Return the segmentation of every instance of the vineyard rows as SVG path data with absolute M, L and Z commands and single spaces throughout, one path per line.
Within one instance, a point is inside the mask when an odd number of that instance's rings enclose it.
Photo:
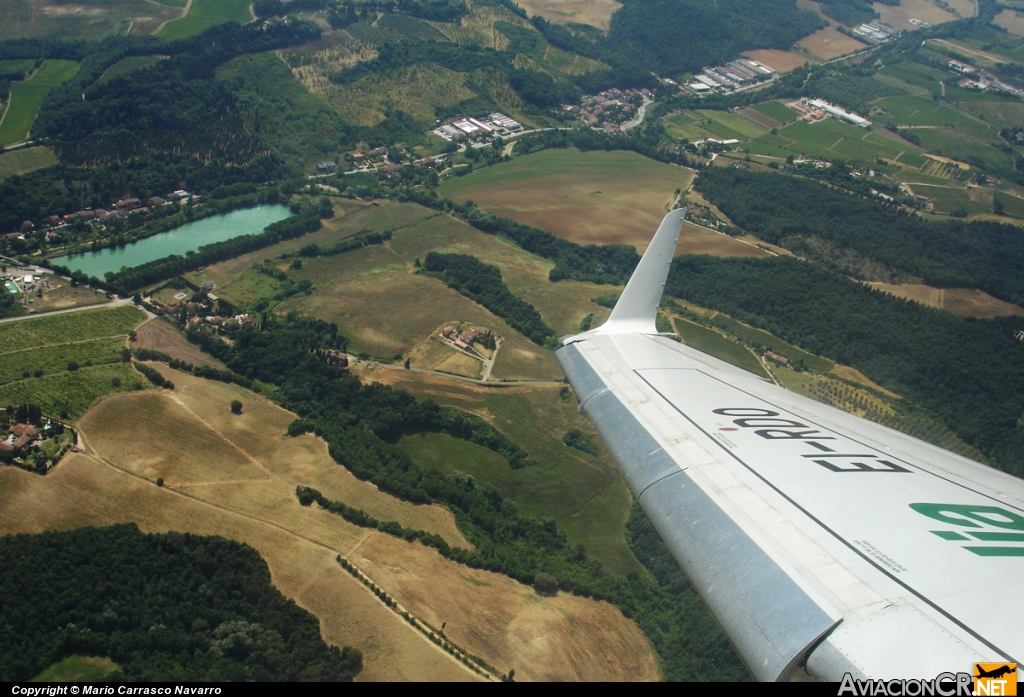
M 0 363 L 0 384 L 28 377 L 38 371 L 42 371 L 44 375 L 67 370 L 68 365 L 73 362 L 81 366 L 117 362 L 120 358 L 120 353 L 125 344 L 125 335 L 120 335 L 80 342 L 35 348 L 4 354 Z
M 107 337 L 118 335 L 125 336 L 145 319 L 145 315 L 134 307 L 128 306 L 121 306 L 116 308 L 79 312 L 8 323 L 0 325 L 0 355 L 22 350 L 65 343 L 72 337 L 77 341 Z
M 151 384 L 126 364 L 119 364 L 88 367 L 72 372 L 66 372 L 9 383 L 0 387 L 0 405 L 35 404 L 40 406 L 44 414 L 68 420 L 78 420 L 97 399 L 106 395 L 151 388 Z

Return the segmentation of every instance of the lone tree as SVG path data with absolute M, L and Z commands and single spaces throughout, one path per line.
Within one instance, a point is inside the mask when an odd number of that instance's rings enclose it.
M 233 414 L 242 414 L 243 403 L 238 400 L 232 400 L 230 407 Z

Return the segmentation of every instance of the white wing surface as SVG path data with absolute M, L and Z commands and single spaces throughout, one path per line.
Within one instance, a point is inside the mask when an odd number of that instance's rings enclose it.
M 756 679 L 785 680 L 801 665 L 814 677 L 839 682 L 848 671 L 856 678 L 933 678 L 942 672 L 969 672 L 975 662 L 1024 660 L 1024 481 L 923 442 L 793 393 L 656 333 L 654 320 L 684 215 L 681 209 L 667 214 L 607 323 L 589 332 L 564 338 L 557 356 L 580 401 L 580 410 L 590 418 L 620 466 L 627 483 Z

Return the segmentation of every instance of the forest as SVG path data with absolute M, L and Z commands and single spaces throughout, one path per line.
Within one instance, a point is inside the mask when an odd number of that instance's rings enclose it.
M 865 0 L 821 0 L 820 5 L 822 13 L 842 24 L 852 27 L 872 20 L 878 16 L 871 5 Z
M 433 430 L 478 442 L 476 432 L 486 421 L 377 383 L 365 385 L 347 371 L 320 358 L 317 351 L 344 347 L 346 341 L 335 325 L 294 315 L 278 320 L 269 317 L 261 328 L 244 327 L 230 346 L 215 337 L 195 337 L 202 347 L 225 362 L 233 373 L 279 387 L 274 394 L 283 406 L 301 416 L 288 430 L 293 436 L 308 430 L 327 441 L 330 456 L 357 476 L 382 490 L 416 503 L 439 503 L 450 507 L 463 534 L 474 544 L 475 551 L 450 548 L 445 555 L 458 562 L 504 574 L 530 585 L 538 573 L 553 575 L 562 591 L 609 601 L 633 618 L 656 646 L 668 679 L 691 680 L 745 680 L 746 672 L 699 597 L 685 581 L 673 580 L 669 589 L 654 579 L 634 573 L 624 577 L 610 575 L 596 560 L 590 559 L 582 545 L 572 546 L 552 520 L 538 520 L 522 514 L 492 486 L 475 484 L 471 477 L 422 468 L 391 444 L 401 435 Z M 654 558 L 671 558 L 655 532 L 639 523 L 630 538 Z M 481 443 L 497 451 L 516 446 L 495 431 L 495 441 Z M 357 521 L 360 511 L 334 506 L 335 511 Z M 302 503 L 316 500 L 315 492 L 300 493 Z M 390 532 L 405 536 L 404 529 Z
M 1007 317 L 985 320 L 965 318 L 878 291 L 813 264 L 786 257 L 767 259 L 728 259 L 692 256 L 674 260 L 665 293 L 722 312 L 767 331 L 808 351 L 857 368 L 873 380 L 922 406 L 969 444 L 983 452 L 994 465 L 1018 476 L 1024 475 L 1024 431 L 1019 422 L 1024 409 L 1024 345 L 1014 334 L 1024 328 L 1024 317 Z
M 694 186 L 743 229 L 764 240 L 828 262 L 812 243 L 815 238 L 850 250 L 893 269 L 900 270 L 922 279 L 925 284 L 941 287 L 971 287 L 1016 304 L 1024 304 L 1024 239 L 1015 226 L 993 221 L 927 221 L 873 198 L 848 194 L 806 179 L 769 173 L 755 173 L 732 168 L 705 168 Z
M 742 51 L 757 48 L 787 49 L 801 38 L 826 25 L 813 11 L 797 9 L 795 0 L 721 0 L 715 4 L 696 0 L 627 0 L 612 17 L 607 45 L 620 53 L 632 56 L 646 67 L 661 74 L 673 76 L 732 60 Z M 671 26 L 673 31 L 665 31 L 666 26 Z
M 500 270 L 495 266 L 484 263 L 469 255 L 429 252 L 424 262 L 423 270 L 443 281 L 451 288 L 471 299 L 503 319 L 512 327 L 535 343 L 542 345 L 554 339 L 554 331 L 544 323 L 538 311 L 531 305 L 513 294 L 504 283 Z
M 133 523 L 101 528 L 0 537 L 0 682 L 26 681 L 49 666 L 73 654 L 108 657 L 121 667 L 109 680 L 140 681 L 351 681 L 361 668 L 361 655 L 356 649 L 330 647 L 321 639 L 318 619 L 279 593 L 272 583 L 268 566 L 254 549 L 222 538 L 175 533 L 142 534 Z

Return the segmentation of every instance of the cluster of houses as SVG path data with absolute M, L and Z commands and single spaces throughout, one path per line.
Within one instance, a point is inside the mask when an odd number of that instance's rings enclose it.
M 252 319 L 247 313 L 243 313 L 232 316 L 224 317 L 217 315 L 193 315 L 187 321 L 186 326 L 189 331 L 195 331 L 204 323 L 212 325 L 226 331 L 230 331 L 238 328 L 244 325 L 252 324 Z M 186 307 L 191 311 L 196 303 L 188 303 Z
M 498 136 L 507 136 L 523 129 L 522 125 L 517 121 L 499 112 L 495 112 L 484 117 L 476 118 L 463 118 L 435 128 L 432 133 L 441 137 L 448 141 L 489 141 Z
M 639 107 L 645 102 L 653 99 L 653 93 L 647 88 L 618 89 L 614 88 L 592 95 L 583 96 L 581 106 L 571 105 L 563 105 L 562 110 L 568 113 L 578 114 L 579 119 L 594 128 L 599 128 L 609 133 L 618 133 L 624 124 L 634 118 Z
M 383 147 L 354 151 L 348 153 L 347 157 L 359 171 L 384 173 L 390 175 L 396 173 L 409 164 L 408 162 L 391 162 L 388 158 L 389 148 Z M 412 166 L 419 167 L 446 159 L 442 156 L 421 158 L 412 162 Z M 405 158 L 409 158 L 410 154 L 402 143 L 397 143 L 390 147 Z M 336 163 L 328 162 L 323 164 L 331 165 L 326 169 L 329 171 L 336 167 Z
M 177 190 L 163 197 L 155 196 L 143 201 L 138 198 L 128 198 L 119 200 L 109 209 L 99 208 L 95 209 L 87 208 L 61 216 L 52 214 L 40 221 L 38 227 L 47 231 L 45 240 L 52 243 L 60 240 L 58 229 L 78 222 L 92 223 L 96 222 L 101 223 L 127 217 L 131 215 L 146 216 L 159 207 L 198 201 L 200 197 L 183 190 Z M 9 236 L 24 239 L 24 235 L 32 235 L 37 230 L 37 224 L 30 220 L 26 220 L 21 224 L 19 233 L 10 233 Z
M 813 122 L 829 117 L 835 118 L 866 129 L 872 122 L 854 113 L 820 99 L 804 98 L 788 105 L 803 114 L 802 121 Z
M 778 79 L 778 74 L 774 69 L 758 61 L 746 58 L 742 58 L 714 67 L 706 68 L 691 81 L 685 84 L 681 89 L 691 95 L 704 96 L 713 93 L 719 93 L 726 94 L 751 88 L 764 83 Z
M 1008 84 L 989 72 L 982 71 L 972 65 L 955 60 L 949 60 L 948 66 L 952 72 L 963 76 L 958 84 L 961 88 L 977 90 L 990 90 L 1007 94 L 1019 98 L 1024 98 L 1024 89 Z
M 900 32 L 888 25 L 878 22 L 864 23 L 853 29 L 851 32 L 859 37 L 868 39 L 878 43 L 884 43 L 899 35 Z M 922 26 L 926 24 L 919 21 L 910 20 L 911 22 Z

